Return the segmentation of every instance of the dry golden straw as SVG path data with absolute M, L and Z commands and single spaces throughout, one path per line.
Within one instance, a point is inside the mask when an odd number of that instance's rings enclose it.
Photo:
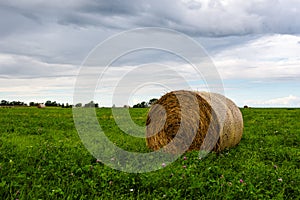
M 161 97 L 150 109 L 147 119 L 146 139 L 147 145 L 150 149 L 155 150 L 163 148 L 166 152 L 177 153 L 183 153 L 184 151 L 197 150 L 212 150 L 218 152 L 226 148 L 232 147 L 238 144 L 241 139 L 243 131 L 243 120 L 242 115 L 238 107 L 229 99 L 219 94 L 213 93 L 187 91 L 181 90 L 168 93 Z

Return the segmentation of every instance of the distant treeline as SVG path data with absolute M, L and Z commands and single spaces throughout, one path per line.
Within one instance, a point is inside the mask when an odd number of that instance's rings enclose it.
M 34 102 L 30 102 L 29 105 L 26 103 L 19 101 L 10 101 L 12 102 L 5 100 L 1 100 L 0 106 L 6 107 L 19 106 L 25 106 L 38 107 L 39 105 L 43 105 L 46 107 L 55 107 L 70 108 L 74 106 L 69 103 L 58 103 L 55 101 L 51 101 L 49 100 L 44 103 Z M 90 101 L 90 102 L 85 104 L 79 103 L 75 105 L 75 107 L 94 107 L 98 108 L 99 106 L 99 104 L 94 102 L 95 101 Z
M 75 104 L 77 105 L 73 105 L 66 103 L 58 103 L 55 101 L 51 101 L 49 100 L 44 103 L 32 102 L 29 103 L 29 105 L 26 103 L 19 101 L 13 101 L 1 100 L 0 106 L 4 107 L 6 106 L 10 107 L 15 106 L 25 106 L 38 107 L 39 105 L 43 105 L 46 107 L 60 107 L 64 108 L 81 107 L 92 107 L 99 108 L 99 104 L 94 102 L 95 101 L 90 101 L 90 102 L 85 104 L 79 103 Z M 148 103 L 144 101 L 140 103 L 133 105 L 133 108 L 146 108 L 154 104 L 157 100 L 156 98 L 152 98 L 154 99 L 150 99 Z M 129 108 L 131 106 L 125 105 L 123 106 Z M 111 107 L 115 107 L 115 105 L 114 105 Z
M 67 103 L 66 104 L 62 103 L 58 103 L 55 101 L 53 101 L 53 102 L 49 100 L 44 103 L 30 102 L 29 105 L 26 103 L 19 101 L 10 101 L 12 102 L 5 100 L 1 100 L 0 106 L 7 106 L 11 107 L 12 106 L 37 106 L 41 104 L 43 104 L 48 107 L 57 107 L 70 108 L 74 105 L 71 105 Z
M 154 98 L 152 99 L 150 99 L 149 102 L 146 102 L 144 101 L 140 103 L 133 105 L 133 108 L 146 108 L 154 104 L 159 99 Z
M 27 104 L 23 102 L 18 101 L 14 101 L 10 102 L 5 100 L 1 100 L 0 106 L 27 106 Z
M 86 107 L 94 107 L 98 108 L 99 106 L 99 104 L 94 102 L 95 101 L 91 101 L 83 106 Z M 78 103 L 74 106 L 77 107 L 82 107 L 83 105 L 82 103 Z

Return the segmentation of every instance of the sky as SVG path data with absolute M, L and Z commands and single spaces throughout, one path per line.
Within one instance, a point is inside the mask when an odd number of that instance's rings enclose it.
M 23 101 L 27 103 L 31 101 L 43 103 L 49 100 L 64 103 L 73 103 L 74 87 L 79 74 L 91 51 L 105 41 L 117 34 L 121 34 L 132 29 L 147 27 L 157 27 L 173 30 L 186 35 L 198 43 L 205 51 L 213 63 L 222 81 L 225 95 L 232 100 L 239 106 L 247 105 L 253 107 L 300 107 L 300 0 L 254 0 L 250 1 L 234 0 L 126 0 L 70 0 L 66 1 L 18 0 L 0 1 L 0 99 Z M 143 100 L 147 101 L 152 98 L 158 98 L 170 90 L 189 89 L 201 91 L 207 89 L 207 85 L 195 75 L 190 65 L 175 55 L 158 50 L 144 49 L 116 58 L 99 82 L 93 100 L 103 106 L 110 106 L 115 103 L 119 106 L 127 104 L 132 105 Z M 121 83 L 124 88 L 131 89 L 127 96 L 117 92 L 116 88 Z M 187 81 L 188 86 L 174 78 L 179 74 Z M 158 74 L 151 83 L 151 74 L 153 70 Z M 122 45 L 129 45 L 131 41 L 122 41 Z M 105 66 L 99 66 L 99 71 L 103 70 Z M 119 47 L 111 45 L 111 49 Z M 148 32 L 149 36 L 155 33 Z

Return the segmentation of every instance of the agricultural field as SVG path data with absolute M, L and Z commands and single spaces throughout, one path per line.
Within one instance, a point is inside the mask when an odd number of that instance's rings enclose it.
M 85 149 L 78 135 L 73 122 L 72 109 L 54 108 L 42 108 L 0 108 L 0 199 L 159 199 L 296 199 L 300 198 L 300 109 L 260 109 L 256 108 L 242 109 L 244 121 L 244 132 L 241 142 L 237 147 L 218 153 L 211 153 L 203 159 L 199 160 L 197 151 L 186 153 L 173 163 L 157 171 L 138 174 L 121 172 L 110 168 L 97 160 Z M 121 148 L 135 152 L 149 152 L 144 139 L 132 137 L 122 132 L 116 125 L 111 115 L 111 109 L 105 108 L 98 108 L 97 115 L 101 126 L 109 138 Z M 143 108 L 129 109 L 133 120 L 140 125 L 145 125 L 148 108 Z

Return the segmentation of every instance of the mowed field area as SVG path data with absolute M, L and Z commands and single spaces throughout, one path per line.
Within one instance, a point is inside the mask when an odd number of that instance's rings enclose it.
M 195 151 L 186 153 L 173 163 L 157 171 L 139 174 L 132 174 L 114 170 L 99 162 L 85 149 L 78 135 L 73 122 L 72 109 L 54 108 L 13 108 L 0 108 L 0 199 L 271 199 L 300 199 L 300 109 L 260 109 L 256 108 L 242 109 L 244 120 L 244 132 L 241 142 L 237 147 L 226 150 L 218 154 L 212 152 L 202 160 L 198 159 L 199 152 Z M 116 126 L 109 108 L 98 108 L 97 113 L 100 124 L 110 140 L 123 149 L 135 152 L 149 152 L 144 139 L 132 137 L 123 132 Z M 130 109 L 132 118 L 138 125 L 145 125 L 148 109 L 137 109 Z

